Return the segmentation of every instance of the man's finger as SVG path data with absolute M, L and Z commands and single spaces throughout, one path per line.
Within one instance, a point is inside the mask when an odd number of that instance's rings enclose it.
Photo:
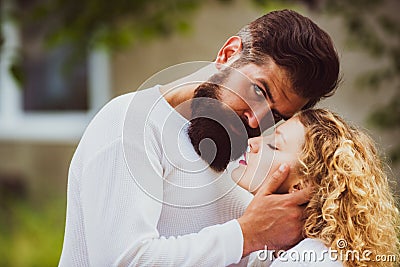
M 287 177 L 289 172 L 289 168 L 286 164 L 282 164 L 277 171 L 274 172 L 271 177 L 267 177 L 261 186 L 256 195 L 269 195 L 274 193 L 280 187 L 283 182 Z
M 309 186 L 297 191 L 285 195 L 294 203 L 298 205 L 302 205 L 308 203 L 311 198 L 312 188 Z

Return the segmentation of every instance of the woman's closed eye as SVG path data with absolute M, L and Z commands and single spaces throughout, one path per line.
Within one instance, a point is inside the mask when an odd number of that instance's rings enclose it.
M 267 144 L 268 147 L 273 150 L 279 150 L 278 147 L 275 146 L 271 144 Z

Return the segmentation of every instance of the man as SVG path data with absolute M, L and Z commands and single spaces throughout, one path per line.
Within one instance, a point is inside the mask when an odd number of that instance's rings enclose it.
M 229 38 L 220 50 L 214 64 L 207 65 L 198 71 L 175 82 L 122 96 L 113 100 L 100 111 L 89 125 L 79 145 L 72 161 L 69 174 L 67 216 L 64 244 L 59 266 L 223 266 L 237 263 L 245 265 L 248 253 L 265 248 L 279 249 L 292 247 L 301 239 L 302 204 L 307 203 L 307 194 L 303 191 L 285 195 L 272 194 L 289 173 L 289 166 L 283 166 L 266 181 L 253 199 L 248 192 L 236 187 L 224 170 L 230 161 L 238 158 L 246 148 L 248 137 L 256 136 L 279 120 L 289 118 L 301 109 L 313 106 L 323 97 L 330 95 L 337 86 L 339 69 L 338 57 L 329 36 L 310 20 L 292 11 L 284 10 L 269 13 L 245 26 L 237 35 Z

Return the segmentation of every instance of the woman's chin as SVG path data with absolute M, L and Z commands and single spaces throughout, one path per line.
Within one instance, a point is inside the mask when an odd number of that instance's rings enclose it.
M 239 166 L 232 171 L 231 175 L 231 179 L 237 184 L 243 188 L 247 190 L 249 190 L 249 185 L 244 181 L 245 175 L 246 166 L 241 164 L 239 164 Z

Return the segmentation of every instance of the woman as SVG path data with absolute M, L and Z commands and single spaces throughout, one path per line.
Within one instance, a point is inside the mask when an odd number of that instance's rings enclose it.
M 266 177 L 266 173 L 275 171 L 282 162 L 291 165 L 290 175 L 278 190 L 282 193 L 295 191 L 308 186 L 313 190 L 310 201 L 305 210 L 304 240 L 273 262 L 271 266 L 399 266 L 399 213 L 389 187 L 387 179 L 372 140 L 359 130 L 347 124 L 338 116 L 326 110 L 317 109 L 303 111 L 277 128 L 273 135 L 249 139 L 249 152 L 245 153 L 245 158 L 240 161 L 240 166 L 232 172 L 232 177 L 239 185 L 255 194 L 261 181 L 253 180 L 253 177 Z M 267 251 L 263 251 L 252 255 L 248 265 L 257 266 L 269 266 L 265 260 Z

